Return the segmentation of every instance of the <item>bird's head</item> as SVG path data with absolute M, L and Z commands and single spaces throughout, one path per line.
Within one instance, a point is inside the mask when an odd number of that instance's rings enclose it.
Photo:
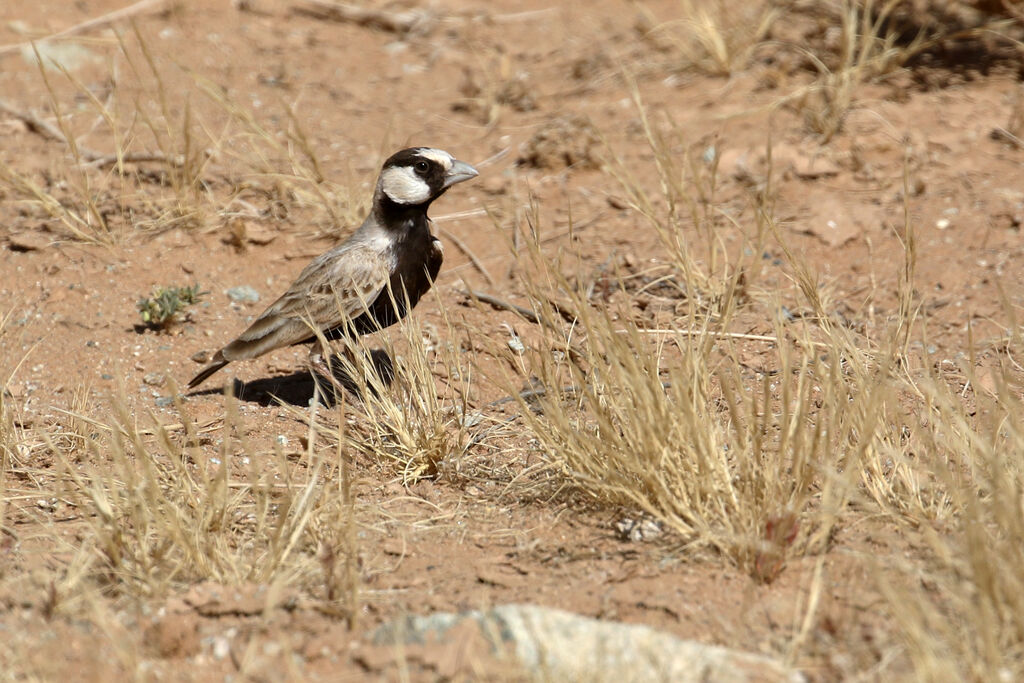
M 377 193 L 395 204 L 405 207 L 421 206 L 425 208 L 435 199 L 442 195 L 452 185 L 474 178 L 478 175 L 478 171 L 468 164 L 457 160 L 449 153 L 439 149 L 420 147 L 404 149 L 394 154 L 385 161 L 377 184 Z

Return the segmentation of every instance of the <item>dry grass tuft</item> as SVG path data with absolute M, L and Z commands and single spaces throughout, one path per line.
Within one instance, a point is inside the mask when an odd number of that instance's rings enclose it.
M 206 580 L 229 584 L 248 582 L 297 586 L 336 605 L 336 610 L 352 615 L 356 588 L 339 589 L 334 567 L 355 561 L 347 530 L 355 524 L 345 456 L 339 448 L 317 448 L 316 425 L 311 426 L 307 447 L 297 464 L 278 448 L 273 453 L 257 453 L 238 435 L 245 432 L 233 398 L 228 397 L 225 418 L 210 425 L 195 425 L 179 404 L 181 424 L 166 427 L 153 418 L 151 428 L 142 428 L 120 401 L 111 406 L 115 421 L 106 423 L 83 414 L 73 416 L 100 431 L 87 441 L 91 456 L 86 466 L 75 462 L 64 450 L 51 443 L 60 460 L 61 497 L 75 507 L 90 527 L 78 552 L 87 575 L 105 590 L 131 597 L 160 596 L 175 588 Z M 200 445 L 209 444 L 219 432 L 219 455 L 208 456 Z M 326 554 L 338 558 L 327 574 L 322 559 Z
M 530 432 L 555 474 L 591 502 L 642 511 L 664 523 L 691 549 L 712 548 L 763 581 L 773 581 L 790 555 L 824 551 L 844 508 L 856 492 L 858 464 L 874 462 L 887 413 L 896 401 L 889 366 L 874 366 L 859 373 L 847 371 L 845 338 L 821 335 L 822 329 L 788 330 L 779 323 L 774 337 L 772 370 L 753 380 L 737 363 L 742 344 L 766 342 L 728 331 L 737 304 L 738 281 L 718 282 L 722 295 L 712 316 L 696 295 L 685 300 L 691 326 L 670 330 L 648 330 L 629 317 L 628 308 L 611 310 L 586 299 L 559 275 L 565 268 L 549 261 L 548 276 L 556 291 L 533 290 L 532 297 L 537 302 L 561 301 L 558 310 L 539 303 L 538 314 L 550 322 L 569 311 L 574 322 L 558 334 L 555 323 L 547 324 L 540 342 L 525 355 L 526 373 L 547 389 L 540 397 L 520 400 Z M 675 275 L 683 280 L 684 265 L 675 263 Z
M 999 35 L 1014 27 L 1014 22 L 1003 17 L 983 15 L 966 20 L 959 16 L 967 8 L 963 2 L 943 3 L 939 2 L 915 3 L 896 0 L 881 2 L 874 0 L 844 0 L 834 6 L 815 7 L 813 11 L 824 11 L 830 23 L 838 23 L 838 32 L 826 31 L 826 41 L 831 44 L 827 50 L 799 49 L 818 73 L 816 81 L 788 98 L 796 100 L 810 130 L 819 135 L 822 142 L 828 142 L 839 132 L 863 85 L 902 69 L 925 52 L 961 41 L 981 41 Z
M 1020 572 L 1024 542 L 1024 428 L 1020 382 L 1005 366 L 994 373 L 995 392 L 974 391 L 978 404 L 975 418 L 966 411 L 960 390 L 937 377 L 926 377 L 915 383 L 924 401 L 909 429 L 912 453 L 934 462 L 932 471 L 949 498 L 951 513 L 942 524 L 929 524 L 926 516 L 907 516 L 932 554 L 927 563 L 908 566 L 906 561 L 892 561 L 909 580 L 880 579 L 879 586 L 889 601 L 891 615 L 906 640 L 908 653 L 920 678 L 931 680 L 953 677 L 980 680 L 1016 680 L 1024 674 L 1024 606 L 1021 601 L 1024 579 Z M 973 384 L 977 375 L 968 372 Z
M 331 439 L 387 472 L 397 473 L 405 485 L 423 478 L 457 478 L 469 443 L 470 409 L 467 400 L 472 374 L 458 346 L 450 341 L 456 337 L 456 331 L 446 319 L 443 333 L 413 314 L 378 337 L 361 338 L 332 361 L 336 374 L 344 376 L 352 391 L 342 398 L 336 427 L 324 427 Z M 374 349 L 369 346 L 374 339 L 384 342 L 384 348 Z
M 900 35 L 893 29 L 884 31 L 899 3 L 888 2 L 876 9 L 874 0 L 862 3 L 847 0 L 838 9 L 840 28 L 837 53 L 833 55 L 820 55 L 812 51 L 804 52 L 819 73 L 818 81 L 804 92 L 799 105 L 809 128 L 827 142 L 840 130 L 861 84 L 892 71 L 903 63 L 924 46 L 925 37 L 920 34 L 914 37 L 909 45 L 900 45 Z
M 677 69 L 696 69 L 703 73 L 715 76 L 731 76 L 747 67 L 756 49 L 769 34 L 772 26 L 785 12 L 771 3 L 735 3 L 719 0 L 712 2 L 695 2 L 691 0 L 680 0 L 681 19 L 656 25 L 653 31 L 655 37 L 663 37 L 674 49 L 678 56 Z

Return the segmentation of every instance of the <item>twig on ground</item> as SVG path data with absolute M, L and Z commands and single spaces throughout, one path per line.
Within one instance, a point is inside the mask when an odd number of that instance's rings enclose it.
M 170 0 L 141 0 L 130 6 L 101 15 L 53 34 L 30 41 L 0 46 L 0 57 L 19 51 L 34 44 L 54 39 L 66 37 L 115 22 L 125 18 L 149 11 L 161 11 Z
M 716 338 L 724 338 L 766 342 L 780 344 L 779 338 L 774 336 L 731 332 L 725 332 L 705 330 L 694 330 L 670 328 L 666 329 L 652 329 L 638 328 L 634 331 L 641 334 L 660 334 L 690 337 L 710 336 Z M 829 348 L 826 343 L 811 341 L 804 341 L 798 339 L 795 343 L 806 344 L 823 348 Z M 615 332 L 621 334 L 628 334 L 635 330 L 620 329 Z
M 491 14 L 485 10 L 477 13 L 470 12 L 465 16 L 447 16 L 439 17 L 433 13 L 423 10 L 413 10 L 397 12 L 360 7 L 331 0 L 298 0 L 291 5 L 291 12 L 322 20 L 347 22 L 400 34 L 418 33 L 423 34 L 429 33 L 437 23 L 460 24 L 471 18 L 475 19 L 482 17 L 495 24 L 507 24 L 516 22 L 541 20 L 558 9 L 555 7 L 503 14 Z
M 696 336 L 709 336 L 717 338 L 727 338 L 769 342 L 779 344 L 779 338 L 769 335 L 759 335 L 755 334 L 698 330 L 679 329 L 673 328 L 663 329 L 637 328 L 635 331 L 642 334 L 666 334 L 695 337 Z M 620 329 L 615 332 L 619 334 L 627 334 L 632 332 L 633 330 Z
M 400 34 L 428 32 L 435 22 L 435 16 L 429 12 L 413 10 L 402 12 L 394 12 L 369 8 L 365 8 L 328 0 L 301 0 L 291 5 L 291 12 L 323 20 L 346 22 Z
M 528 321 L 537 324 L 541 324 L 541 319 L 533 310 L 508 302 L 486 293 L 473 290 L 467 290 L 461 293 L 472 299 L 476 299 L 493 307 L 498 310 L 503 310 L 513 312 L 519 315 Z
M 63 134 L 54 126 L 30 113 L 21 111 L 13 107 L 4 100 L 0 98 L 0 110 L 22 121 L 29 129 L 45 138 L 67 144 L 67 141 Z
M 468 297 L 490 305 L 499 310 L 504 310 L 516 313 L 528 321 L 546 328 L 561 336 L 565 332 L 547 318 L 530 309 L 511 303 L 489 294 L 468 289 L 461 293 Z M 579 368 L 583 370 L 582 362 L 585 357 L 583 353 L 573 347 L 569 341 L 565 339 L 566 347 L 565 351 L 570 359 Z M 553 302 L 548 301 L 555 309 L 568 323 L 572 324 L 576 323 L 576 317 L 561 306 Z
M 516 395 L 503 397 L 487 404 L 490 407 L 500 405 L 521 399 L 525 401 L 547 395 L 549 390 L 545 387 L 539 387 L 531 389 L 525 390 Z M 560 394 L 570 396 L 577 396 L 580 392 L 580 388 L 575 385 L 569 385 L 564 387 L 560 390 Z M 671 382 L 661 381 L 662 388 L 666 389 L 671 388 Z M 588 384 L 587 388 L 591 388 Z
M 467 290 L 461 293 L 467 296 L 488 304 L 499 310 L 504 310 L 516 313 L 532 323 L 546 325 L 545 321 L 533 310 L 514 304 L 485 293 L 472 290 Z M 577 323 L 578 317 L 565 307 L 552 300 L 546 300 L 566 322 L 572 324 Z
M 604 216 L 604 212 L 600 212 L 592 217 L 583 221 L 571 224 L 568 228 L 551 235 L 547 235 L 540 239 L 541 243 L 548 243 L 569 235 L 575 235 L 576 232 L 581 231 L 594 225 Z
M 76 145 L 79 156 L 91 165 L 99 167 L 111 166 L 120 163 L 134 163 L 157 162 L 178 166 L 183 164 L 184 160 L 180 158 L 171 159 L 161 153 L 129 153 L 121 155 L 103 153 L 80 145 Z M 32 131 L 44 138 L 61 143 L 70 147 L 70 143 L 61 131 L 46 121 L 29 112 L 22 111 L 12 106 L 4 100 L 0 98 L 0 110 L 15 118 L 20 120 Z
M 1010 143 L 1018 149 L 1024 149 L 1024 140 L 1002 127 L 995 127 L 990 133 L 990 137 L 994 140 Z
M 507 396 L 488 403 L 488 407 L 492 407 L 519 400 L 527 401 L 548 394 L 548 389 L 544 387 L 540 387 L 522 391 L 516 395 Z M 579 390 L 575 385 L 570 385 L 562 388 L 560 393 L 573 396 L 577 394 Z
M 452 233 L 438 226 L 437 231 L 449 240 L 469 259 L 471 263 L 482 276 L 487 280 L 488 284 L 495 286 L 495 281 L 479 259 L 477 257 L 461 239 Z

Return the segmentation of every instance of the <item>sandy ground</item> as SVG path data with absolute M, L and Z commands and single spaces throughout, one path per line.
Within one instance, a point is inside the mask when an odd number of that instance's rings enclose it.
M 308 428 L 300 417 L 313 393 L 300 348 L 233 365 L 175 406 L 166 399 L 200 367 L 189 357 L 227 342 L 287 286 L 308 259 L 336 242 L 362 216 L 381 158 L 404 145 L 435 145 L 480 166 L 481 178 L 454 189 L 431 209 L 447 251 L 444 271 L 414 316 L 440 344 L 462 344 L 468 336 L 502 342 L 531 330 L 520 317 L 468 300 L 467 286 L 525 305 L 524 270 L 514 254 L 516 209 L 534 202 L 545 251 L 573 253 L 591 275 L 615 265 L 639 271 L 668 257 L 610 168 L 625 168 L 654 194 L 660 184 L 631 82 L 652 124 L 675 135 L 679 166 L 718 154 L 714 203 L 722 212 L 715 237 L 731 251 L 743 250 L 756 223 L 750 194 L 766 184 L 764 150 L 773 145 L 771 187 L 780 235 L 768 241 L 756 287 L 763 297 L 739 315 L 741 333 L 772 335 L 777 310 L 802 313 L 780 240 L 814 271 L 836 314 L 871 340 L 895 311 L 904 251 L 904 208 L 915 226 L 918 290 L 935 357 L 956 361 L 969 342 L 1006 336 L 1007 312 L 1021 309 L 1024 149 L 1004 135 L 1021 111 L 1020 65 L 1012 50 L 979 57 L 938 50 L 912 70 L 860 87 L 841 131 L 823 145 L 793 92 L 814 76 L 795 50 L 760 51 L 729 77 L 684 67 L 670 40 L 681 2 L 497 3 L 449 0 L 428 4 L 433 23 L 406 34 L 292 12 L 291 2 L 182 2 L 119 26 L 132 61 L 106 26 L 57 43 L 74 65 L 41 73 L 25 49 L 0 51 L 0 98 L 53 124 L 55 103 L 80 146 L 110 155 L 116 145 L 95 103 L 108 102 L 133 150 L 193 155 L 203 186 L 178 190 L 159 163 L 131 164 L 131 173 L 76 173 L 69 149 L 16 116 L 0 112 L 0 318 L 0 374 L 17 433 L 59 433 L 70 411 L 102 416 L 118 400 L 140 426 L 189 420 L 210 430 L 201 452 L 215 458 L 225 419 L 225 383 L 240 393 L 234 432 L 257 470 L 283 450 L 301 452 Z M 864 558 L 925 552 L 899 528 L 869 521 L 840 529 L 826 556 L 793 557 L 772 583 L 759 583 L 725 559 L 691 554 L 670 539 L 641 544 L 620 539 L 614 526 L 625 512 L 563 500 L 520 484 L 534 461 L 516 422 L 517 403 L 492 403 L 508 395 L 508 359 L 479 352 L 469 403 L 497 425 L 466 450 L 456 471 L 409 482 L 391 464 L 360 456 L 353 461 L 360 603 L 351 628 L 309 584 L 296 585 L 290 608 L 197 610 L 210 584 L 187 578 L 148 598 L 107 589 L 86 601 L 53 588 L 77 570 L 70 558 L 89 535 L 78 509 L 48 495 L 64 465 L 42 444 L 7 462 L 3 524 L 12 531 L 0 547 L 0 628 L 20 669 L 42 679 L 139 675 L 211 680 L 242 670 L 263 679 L 394 675 L 385 657 L 371 656 L 358 638 L 384 621 L 405 614 L 531 601 L 605 619 L 648 624 L 682 637 L 789 658 L 816 681 L 909 672 Z M 42 1 L 0 7 L 0 44 L 13 45 L 72 26 L 125 5 L 114 0 Z M 197 282 L 208 293 L 183 321 L 163 332 L 141 327 L 135 302 L 157 286 Z M 11 180 L 11 171 L 87 214 L 81 198 L 90 195 L 109 226 L 108 244 L 88 244 Z M 780 45 L 824 45 L 831 38 L 819 18 L 796 13 L 770 35 Z M 822 566 L 830 582 L 795 655 L 810 586 Z M 132 111 L 134 106 L 171 121 L 161 141 Z M 742 358 L 752 374 L 769 362 L 769 349 L 750 343 Z M 256 289 L 259 302 L 235 303 L 224 292 L 240 285 Z M 153 70 L 136 48 L 143 39 L 167 99 L 155 95 Z M 415 677 L 439 674 L 428 660 L 409 662 Z M 654 326 L 676 323 L 671 310 L 649 311 Z M 84 447 L 72 458 L 83 471 L 96 464 Z M 226 113 L 232 107 L 252 118 L 251 129 Z M 982 348 L 974 361 L 983 368 L 993 355 Z M 197 149 L 186 148 L 186 119 Z M 697 254 L 707 238 L 691 237 Z

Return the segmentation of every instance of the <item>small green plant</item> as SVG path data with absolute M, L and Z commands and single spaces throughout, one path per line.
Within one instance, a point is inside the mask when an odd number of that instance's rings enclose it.
M 201 291 L 198 283 L 191 286 L 179 287 L 175 286 L 165 287 L 156 287 L 153 291 L 152 296 L 140 298 L 136 305 L 144 325 L 156 329 L 164 329 L 179 319 L 179 314 L 188 306 L 197 303 L 207 292 Z

